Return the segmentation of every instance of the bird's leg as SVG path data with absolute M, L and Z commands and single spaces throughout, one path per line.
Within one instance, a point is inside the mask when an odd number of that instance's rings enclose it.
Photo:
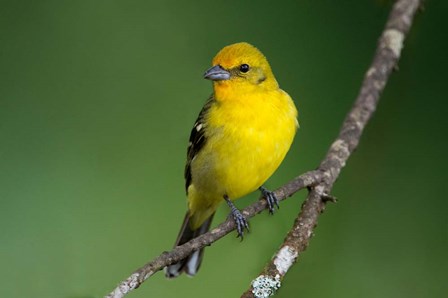
M 279 208 L 278 200 L 274 193 L 275 192 L 270 191 L 264 187 L 262 185 L 259 189 L 261 192 L 264 198 L 266 199 L 270 215 L 274 213 L 275 206 L 276 206 L 278 210 Z
M 249 226 L 247 221 L 240 211 L 233 203 L 228 197 L 227 195 L 224 195 L 224 198 L 228 205 L 231 209 L 231 214 L 233 218 L 236 225 L 237 233 L 238 233 L 237 238 L 241 236 L 241 240 L 243 239 L 244 231 L 245 228 L 249 233 Z

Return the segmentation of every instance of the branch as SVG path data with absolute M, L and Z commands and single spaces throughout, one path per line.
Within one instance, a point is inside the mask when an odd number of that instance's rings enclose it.
M 267 297 L 273 295 L 281 285 L 281 280 L 296 261 L 299 255 L 307 248 L 320 214 L 324 211 L 326 202 L 334 199 L 328 195 L 346 162 L 358 145 L 362 132 L 375 110 L 381 94 L 392 71 L 396 67 L 403 46 L 403 42 L 410 28 L 415 14 L 420 4 L 420 0 L 398 0 L 393 7 L 383 32 L 380 38 L 372 64 L 366 73 L 358 96 L 351 110 L 346 117 L 344 121 L 338 137 L 331 146 L 326 156 L 319 166 L 319 170 L 324 173 L 325 179 L 317 185 L 310 191 L 292 228 L 277 252 L 258 277 L 253 280 L 251 288 L 243 294 L 241 298 L 258 297 Z
M 168 252 L 164 252 L 154 259 L 132 273 L 127 279 L 123 281 L 108 295 L 104 298 L 119 298 L 123 297 L 131 291 L 137 288 L 146 280 L 157 272 L 169 265 L 177 262 L 185 258 L 195 251 L 211 244 L 228 234 L 236 228 L 233 219 L 229 218 L 215 228 L 208 232 L 182 245 L 175 248 Z M 311 171 L 297 177 L 275 191 L 276 197 L 281 201 L 286 199 L 298 191 L 307 187 L 311 187 L 321 182 L 325 175 L 320 171 Z M 245 217 L 250 218 L 263 211 L 267 206 L 266 200 L 260 200 L 243 209 L 242 212 Z

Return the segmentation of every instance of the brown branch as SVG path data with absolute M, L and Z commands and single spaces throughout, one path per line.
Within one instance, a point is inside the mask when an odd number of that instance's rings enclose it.
M 168 265 L 175 263 L 183 259 L 195 251 L 203 247 L 208 246 L 229 233 L 235 229 L 234 221 L 228 218 L 227 220 L 208 232 L 168 252 L 164 252 L 154 259 L 132 273 L 127 279 L 123 281 L 109 294 L 104 298 L 119 298 L 123 297 L 131 291 L 137 288 L 147 279 Z M 311 171 L 297 177 L 275 191 L 275 194 L 280 201 L 284 200 L 300 190 L 315 185 L 323 181 L 324 175 L 321 171 Z M 260 200 L 242 210 L 242 212 L 246 218 L 251 218 L 265 209 L 267 205 L 265 200 Z
M 351 110 L 344 121 L 338 137 L 331 146 L 325 158 L 321 163 L 319 168 L 325 175 L 325 179 L 311 190 L 302 206 L 301 210 L 293 225 L 280 248 L 258 277 L 252 283 L 252 287 L 240 296 L 244 298 L 253 297 L 267 297 L 273 295 L 280 286 L 282 279 L 292 265 L 296 262 L 299 255 L 306 249 L 308 245 L 319 216 L 323 211 L 328 200 L 332 198 L 328 195 L 346 162 L 357 146 L 364 128 L 374 112 L 381 94 L 392 71 L 396 67 L 402 48 L 404 39 L 410 28 L 415 14 L 420 4 L 420 0 L 398 0 L 393 7 L 383 32 L 380 38 L 372 64 L 366 73 L 358 96 Z

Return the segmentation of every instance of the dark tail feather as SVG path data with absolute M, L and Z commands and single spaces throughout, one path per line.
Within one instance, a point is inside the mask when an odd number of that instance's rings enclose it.
M 182 260 L 177 263 L 170 265 L 165 268 L 165 274 L 167 278 L 173 278 L 179 276 L 183 271 L 190 276 L 194 276 L 198 271 L 202 261 L 204 247 L 201 250 L 195 251 L 190 255 L 186 258 Z M 190 218 L 188 210 L 187 212 L 180 231 L 174 247 L 179 246 L 205 233 L 209 230 L 214 214 L 211 215 L 198 229 L 194 230 L 191 229 L 189 224 Z

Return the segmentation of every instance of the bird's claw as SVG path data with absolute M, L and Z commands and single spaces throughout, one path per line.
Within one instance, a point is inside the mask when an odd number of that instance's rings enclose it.
M 226 195 L 224 198 L 228 205 L 231 209 L 231 214 L 230 212 L 229 216 L 231 215 L 235 223 L 237 232 L 237 238 L 241 238 L 242 241 L 244 236 L 244 232 L 245 228 L 249 233 L 249 226 L 248 222 L 241 212 Z
M 240 238 L 240 236 L 243 241 L 244 233 L 245 228 L 249 233 L 249 226 L 248 222 L 241 212 L 238 209 L 234 208 L 236 209 L 232 209 L 231 213 L 236 226 L 237 234 L 237 238 Z
M 275 206 L 279 209 L 279 206 L 277 197 L 276 197 L 274 192 L 270 191 L 264 187 L 260 187 L 260 190 L 264 198 L 266 199 L 269 211 L 270 214 L 274 214 Z

